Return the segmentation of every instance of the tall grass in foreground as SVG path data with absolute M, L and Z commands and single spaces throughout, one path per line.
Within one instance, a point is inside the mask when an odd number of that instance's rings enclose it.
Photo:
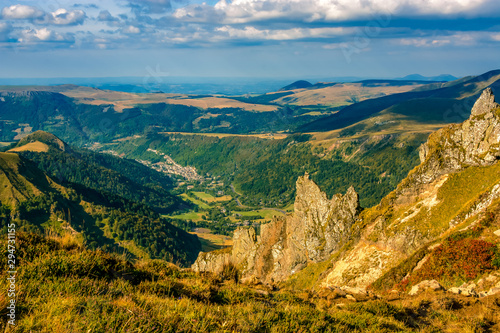
M 403 332 L 428 331 L 417 309 L 392 305 L 380 300 L 363 303 L 345 304 L 339 307 L 320 299 L 303 297 L 284 291 L 270 293 L 237 283 L 237 276 L 232 268 L 228 268 L 224 276 L 206 275 L 201 276 L 189 270 L 179 270 L 176 266 L 159 260 L 139 262 L 132 264 L 116 256 L 99 251 L 88 251 L 67 237 L 60 239 L 50 238 L 29 234 L 18 234 L 18 252 L 21 261 L 18 270 L 17 326 L 13 329 L 6 328 L 6 289 L 5 262 L 1 262 L 0 291 L 1 330 L 17 332 L 347 332 Z M 477 322 L 457 319 L 449 319 L 464 330 Z M 3 253 L 5 246 L 3 241 L 1 247 Z

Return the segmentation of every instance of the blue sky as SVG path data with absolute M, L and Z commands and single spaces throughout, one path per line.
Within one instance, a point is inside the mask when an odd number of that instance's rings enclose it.
M 164 0 L 76 0 L 16 1 L 0 0 L 0 78 L 150 76 L 305 78 L 350 76 L 373 77 L 394 77 L 417 73 L 430 76 L 447 73 L 459 76 L 476 74 L 500 68 L 500 1 L 496 0 L 227 0 L 214 1 Z

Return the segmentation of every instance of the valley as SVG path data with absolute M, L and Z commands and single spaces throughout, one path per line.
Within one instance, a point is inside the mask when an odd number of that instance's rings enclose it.
M 425 325 L 467 328 L 483 326 L 494 331 L 500 323 L 496 316 L 500 275 L 498 241 L 499 109 L 493 93 L 500 81 L 500 72 L 492 71 L 482 75 L 444 82 L 374 80 L 351 83 L 294 83 L 282 90 L 254 96 L 217 96 L 112 92 L 79 86 L 27 87 L 1 87 L 0 113 L 3 145 L 0 154 L 0 190 L 2 233 L 7 234 L 7 225 L 14 222 L 22 241 L 22 265 L 23 289 L 41 288 L 34 276 L 39 273 L 53 280 L 45 288 L 63 288 L 70 299 L 93 299 L 99 307 L 109 301 L 114 312 L 129 309 L 151 315 L 150 305 L 190 312 L 194 321 L 161 323 L 163 315 L 155 312 L 151 323 L 134 321 L 138 327 L 175 327 L 179 329 L 216 331 L 230 322 L 235 331 L 284 328 L 282 319 L 271 320 L 265 316 L 291 317 L 289 327 L 331 327 L 361 332 L 367 324 L 375 331 L 421 331 Z M 47 323 L 61 319 L 61 315 L 40 319 L 41 313 L 27 313 L 22 325 L 32 328 L 29 320 Z M 487 322 L 456 315 L 472 308 L 489 318 Z M 107 289 L 99 294 L 71 289 L 70 284 Z M 260 326 L 243 319 L 254 310 L 264 319 Z M 214 305 L 226 312 L 224 323 L 215 318 Z M 89 314 L 96 327 L 114 327 Z M 32 307 L 40 301 L 24 295 L 23 301 Z M 37 247 L 42 255 L 38 259 L 25 246 Z M 480 264 L 471 267 L 463 258 L 472 257 Z M 206 319 L 196 315 L 199 311 L 210 314 Z M 83 327 L 82 321 L 65 327 Z M 61 301 L 56 294 L 48 304 Z M 119 288 L 135 296 L 129 298 Z

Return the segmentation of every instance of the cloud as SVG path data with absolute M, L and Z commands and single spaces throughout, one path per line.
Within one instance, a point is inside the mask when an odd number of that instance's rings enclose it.
M 114 18 L 108 10 L 104 10 L 99 13 L 98 18 L 97 16 L 98 21 L 105 22 L 114 22 L 119 21 L 119 19 L 115 17 Z
M 95 9 L 99 9 L 99 5 L 98 7 L 97 5 L 92 3 L 90 4 L 83 4 L 77 3 L 73 5 L 72 4 L 72 8 L 78 8 Z
M 253 22 L 260 22 L 277 20 L 311 22 L 341 22 L 358 19 L 369 19 L 381 14 L 408 17 L 437 16 L 448 16 L 459 15 L 467 17 L 478 14 L 485 15 L 492 15 L 492 10 L 500 7 L 496 0 L 428 0 L 424 1 L 406 0 L 235 0 L 231 1 L 219 0 L 214 6 L 202 5 L 191 5 L 176 10 L 174 16 L 179 19 L 198 22 L 202 20 L 214 23 L 217 18 L 224 18 L 223 24 L 241 24 Z
M 399 38 L 394 40 L 395 43 L 404 46 L 411 46 L 421 48 L 440 47 L 447 46 L 470 47 L 479 45 L 479 44 L 491 42 L 495 35 L 488 32 L 475 31 L 477 32 L 457 32 L 450 34 L 408 38 Z
M 45 13 L 43 11 L 31 6 L 22 5 L 13 5 L 9 7 L 4 7 L 2 10 L 2 19 L 34 19 L 42 17 Z
M 242 29 L 236 28 L 229 26 L 223 26 L 214 30 L 223 33 L 223 35 L 229 38 L 260 40 L 296 40 L 308 38 L 328 38 L 346 35 L 355 31 L 351 28 L 336 27 L 320 28 L 304 28 L 282 29 L 275 30 L 265 29 L 261 30 L 251 26 L 248 26 Z
M 122 29 L 122 32 L 126 34 L 139 34 L 141 31 L 141 29 L 137 27 L 130 25 Z
M 47 28 L 42 28 L 40 29 L 31 29 L 23 30 L 19 39 L 17 40 L 21 43 L 30 43 L 49 42 L 72 43 L 76 40 L 72 34 L 62 34 L 54 31 Z
M 83 24 L 84 20 L 85 20 L 86 16 L 85 12 L 81 10 L 77 10 L 69 11 L 63 8 L 60 8 L 55 11 L 48 14 L 48 23 L 56 25 L 78 25 Z

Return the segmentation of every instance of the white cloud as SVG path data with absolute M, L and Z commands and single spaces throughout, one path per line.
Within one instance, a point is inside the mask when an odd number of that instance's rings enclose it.
M 74 42 L 74 37 L 69 34 L 62 34 L 54 31 L 47 28 L 43 28 L 39 29 L 29 29 L 21 31 L 21 37 L 18 39 L 20 43 L 29 43 L 50 42 Z
M 69 11 L 63 8 L 61 8 L 53 12 L 48 15 L 49 23 L 56 25 L 74 25 L 83 24 L 84 20 L 85 20 L 86 16 L 85 12 L 81 10 L 77 10 Z
M 477 31 L 473 32 L 459 32 L 448 35 L 440 36 L 421 37 L 409 38 L 404 38 L 396 39 L 394 43 L 405 46 L 424 47 L 428 48 L 429 47 L 456 46 L 473 46 L 486 41 L 491 37 L 491 34 L 484 32 Z
M 274 20 L 300 20 L 304 22 L 329 21 L 343 21 L 368 18 L 372 19 L 378 15 L 399 15 L 408 16 L 435 15 L 442 16 L 459 14 L 467 16 L 475 13 L 490 14 L 493 7 L 500 8 L 496 0 L 362 0 L 235 0 L 231 1 L 221 0 L 212 7 L 207 5 L 193 5 L 178 9 L 174 14 L 175 18 L 191 21 L 198 21 L 203 20 L 208 21 L 212 18 L 218 19 L 222 17 L 224 24 L 232 24 Z M 207 15 L 206 11 L 213 11 L 217 14 Z
M 231 38 L 257 40 L 294 40 L 308 38 L 322 38 L 329 37 L 342 36 L 351 33 L 355 30 L 351 28 L 334 27 L 330 28 L 304 28 L 282 29 L 277 30 L 263 29 L 258 29 L 249 25 L 243 29 L 234 28 L 229 25 L 214 29 L 218 32 L 220 32 L 225 36 Z
M 126 34 L 138 34 L 142 31 L 139 28 L 131 25 L 128 26 L 122 29 L 122 32 Z
M 152 13 L 162 13 L 167 11 L 171 9 L 172 5 L 170 0 L 129 0 L 130 3 L 134 6 L 138 6 L 144 10 L 144 11 Z
M 14 5 L 7 7 L 2 8 L 2 19 L 33 19 L 41 17 L 45 14 L 43 11 L 31 6 L 22 5 L 18 4 L 19 5 Z
M 112 16 L 110 12 L 107 10 L 103 10 L 102 12 L 101 10 L 97 18 L 99 22 L 100 21 L 107 22 L 112 22 L 120 20 L 117 18 Z
M 491 36 L 490 36 L 492 40 L 497 41 L 499 41 L 500 43 L 500 33 L 493 33 L 495 34 L 491 34 Z

